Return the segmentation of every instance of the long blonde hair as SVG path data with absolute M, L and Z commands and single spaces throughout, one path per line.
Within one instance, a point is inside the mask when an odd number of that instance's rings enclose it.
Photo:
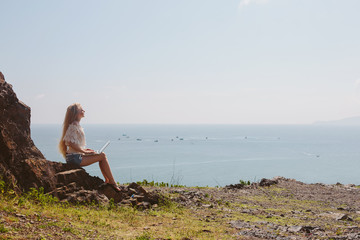
M 59 144 L 59 150 L 62 155 L 66 158 L 66 155 L 67 147 L 64 140 L 63 139 L 70 124 L 77 120 L 77 116 L 81 107 L 82 106 L 78 103 L 73 103 L 75 104 L 70 105 L 67 109 L 65 117 L 63 124 L 63 129 L 61 138 Z

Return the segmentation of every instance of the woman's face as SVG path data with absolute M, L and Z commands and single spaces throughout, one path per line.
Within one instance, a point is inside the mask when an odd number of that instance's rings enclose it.
M 85 117 L 85 112 L 81 106 L 78 110 L 77 119 L 79 120 L 84 117 Z

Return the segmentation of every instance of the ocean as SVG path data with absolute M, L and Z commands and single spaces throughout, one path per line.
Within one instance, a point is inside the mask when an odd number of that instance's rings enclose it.
M 299 125 L 124 125 L 99 125 L 83 124 L 88 148 L 99 149 L 108 139 L 112 142 L 105 151 L 116 181 L 123 183 L 146 180 L 151 181 L 190 186 L 223 186 L 237 183 L 241 180 L 248 181 L 258 181 L 262 178 L 272 178 L 276 176 L 291 178 L 307 183 L 317 183 L 334 184 L 338 182 L 345 184 L 360 184 L 359 172 L 360 168 L 360 126 Z M 47 159 L 52 161 L 65 162 L 58 151 L 57 146 L 61 133 L 61 125 L 48 125 L 32 124 L 31 129 L 32 139 Z M 85 168 L 90 175 L 102 177 L 98 164 L 94 164 Z

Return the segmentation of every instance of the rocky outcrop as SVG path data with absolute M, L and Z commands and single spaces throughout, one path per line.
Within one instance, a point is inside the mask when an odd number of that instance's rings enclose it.
M 104 184 L 103 180 L 97 177 L 90 176 L 83 168 L 73 165 L 50 161 L 45 159 L 43 155 L 35 145 L 31 138 L 30 129 L 31 108 L 18 99 L 10 84 L 6 82 L 2 73 L 0 71 L 0 177 L 6 182 L 13 187 L 15 191 L 19 193 L 27 191 L 31 188 L 44 188 L 44 193 L 50 193 L 61 200 L 84 203 L 91 202 L 103 203 L 108 201 L 108 199 L 113 198 L 115 202 L 119 203 L 127 199 L 133 201 L 136 205 L 144 203 L 156 203 L 158 199 L 157 195 L 149 193 L 135 183 L 130 187 L 123 187 L 121 192 L 117 192 L 112 188 Z
M 33 166 L 33 161 L 44 159 L 44 157 L 40 151 L 36 148 L 30 136 L 30 108 L 19 100 L 13 90 L 11 85 L 6 82 L 2 73 L 0 73 L 0 172 L 3 178 L 13 185 L 17 184 L 17 191 L 34 187 L 40 186 L 44 183 L 42 180 L 34 178 L 34 175 L 41 172 L 49 172 L 50 170 L 45 161 L 40 161 L 36 170 L 32 172 L 26 171 Z

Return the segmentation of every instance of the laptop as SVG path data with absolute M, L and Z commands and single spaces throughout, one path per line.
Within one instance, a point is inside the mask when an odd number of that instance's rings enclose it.
M 96 154 L 100 154 L 100 153 L 104 152 L 104 151 L 106 148 L 110 143 L 110 141 L 107 141 L 100 150 L 96 150 L 95 152 Z

